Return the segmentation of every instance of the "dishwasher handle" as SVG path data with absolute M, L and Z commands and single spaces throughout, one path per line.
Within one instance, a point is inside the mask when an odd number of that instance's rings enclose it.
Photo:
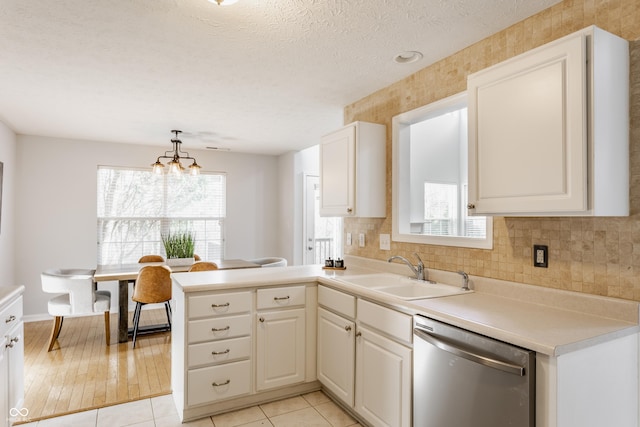
M 433 345 L 445 351 L 473 362 L 489 367 L 500 370 L 507 373 L 519 376 L 525 376 L 525 368 L 521 366 L 516 365 L 479 355 L 469 351 L 452 345 L 440 340 L 418 328 L 414 328 L 414 334 Z

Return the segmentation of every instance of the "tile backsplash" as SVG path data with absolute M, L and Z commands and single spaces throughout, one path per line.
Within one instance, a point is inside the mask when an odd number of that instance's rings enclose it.
M 472 275 L 587 293 L 640 301 L 640 5 L 637 0 L 566 0 L 430 66 L 345 108 L 344 117 L 346 124 L 357 120 L 386 124 L 387 128 L 387 219 L 349 218 L 344 221 L 345 232 L 366 234 L 367 247 L 361 248 L 356 243 L 345 247 L 345 254 L 383 260 L 392 255 L 401 255 L 410 258 L 413 252 L 417 252 L 429 268 L 448 271 L 464 270 Z M 391 234 L 391 117 L 465 90 L 467 75 L 590 25 L 596 25 L 630 41 L 631 64 L 630 123 L 630 216 L 621 218 L 528 218 L 494 217 L 493 250 L 473 249 L 391 242 L 391 251 L 379 250 L 379 234 Z M 549 249 L 549 268 L 532 267 L 533 244 L 547 245 Z

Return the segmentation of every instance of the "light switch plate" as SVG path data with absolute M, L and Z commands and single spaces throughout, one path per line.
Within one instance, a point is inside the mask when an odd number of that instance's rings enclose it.
M 346 232 L 346 245 L 351 246 L 352 244 L 352 235 L 349 231 L 347 234 Z
M 365 234 L 363 233 L 359 233 L 359 247 L 365 247 Z
M 380 250 L 390 250 L 390 235 L 388 234 L 380 234 Z

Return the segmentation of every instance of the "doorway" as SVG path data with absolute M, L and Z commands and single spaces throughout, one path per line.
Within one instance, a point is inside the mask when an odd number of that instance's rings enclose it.
M 343 256 L 343 243 L 342 238 L 343 222 L 341 217 L 320 217 L 319 212 L 320 201 L 319 178 L 317 175 L 305 174 L 304 177 L 303 242 L 303 264 L 324 264 L 324 260 L 330 258 L 335 259 Z

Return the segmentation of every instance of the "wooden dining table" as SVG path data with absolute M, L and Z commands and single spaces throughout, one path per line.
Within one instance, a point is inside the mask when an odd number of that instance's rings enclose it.
M 140 263 L 109 265 L 98 265 L 94 274 L 94 282 L 118 281 L 118 305 L 119 309 L 118 318 L 118 343 L 127 342 L 130 332 L 128 324 L 129 283 L 135 281 L 139 271 L 142 267 L 150 265 L 167 265 L 164 263 L 157 262 L 155 263 Z M 258 268 L 262 265 L 241 259 L 214 260 L 220 270 L 251 268 Z M 164 325 L 156 325 L 145 328 L 145 332 L 153 332 L 157 330 L 167 330 L 168 324 Z M 172 272 L 185 272 L 189 270 L 189 265 L 181 266 L 170 266 Z

